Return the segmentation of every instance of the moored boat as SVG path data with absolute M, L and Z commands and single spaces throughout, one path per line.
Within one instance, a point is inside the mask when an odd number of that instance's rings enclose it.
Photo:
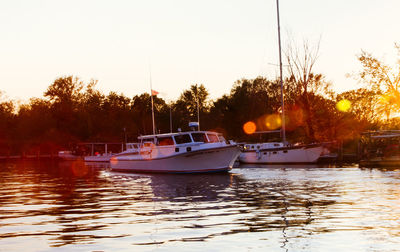
M 380 130 L 378 131 L 371 131 L 363 133 L 360 141 L 360 156 L 359 167 L 400 167 L 400 130 Z
M 137 153 L 122 153 L 111 157 L 110 164 L 112 170 L 119 171 L 124 171 L 154 173 L 190 173 L 213 172 L 225 172 L 231 169 L 240 152 L 236 143 L 225 140 L 222 134 L 209 131 L 191 131 L 187 132 L 183 132 L 160 134 L 148 135 L 139 137 L 140 145 Z
M 269 164 L 304 163 L 316 163 L 323 152 L 325 148 L 320 144 L 294 145 L 287 145 L 282 142 L 263 142 L 265 143 L 246 144 L 242 145 L 242 152 L 239 157 L 239 161 L 242 163 L 252 163 Z
M 252 144 L 251 143 L 243 144 L 242 148 L 242 152 L 239 157 L 239 161 L 242 163 L 278 164 L 309 163 L 316 163 L 324 150 L 323 144 L 310 144 L 304 145 L 288 144 L 286 139 L 285 110 L 284 92 L 283 83 L 282 57 L 281 46 L 280 29 L 279 6 L 279 0 L 276 1 L 277 11 L 277 15 L 279 55 L 279 61 L 280 79 L 279 77 L 281 96 L 281 127 L 280 131 L 282 138 L 282 142 L 267 142 Z M 264 133 L 271 133 L 277 131 L 271 131 L 269 132 L 261 132 Z

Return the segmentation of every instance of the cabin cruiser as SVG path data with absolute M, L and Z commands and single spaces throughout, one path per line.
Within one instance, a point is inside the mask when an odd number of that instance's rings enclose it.
M 141 172 L 152 173 L 192 173 L 229 171 L 232 167 L 240 152 L 237 144 L 232 141 L 226 141 L 222 134 L 210 131 L 200 131 L 196 130 L 194 131 L 147 135 L 138 137 L 140 144 L 138 152 L 128 153 L 120 153 L 110 158 L 110 165 L 112 170 L 121 171 Z
M 284 144 L 283 142 L 266 142 L 262 143 L 241 144 L 242 152 L 239 157 L 239 161 L 242 163 L 249 163 L 272 164 L 309 163 L 316 163 L 325 149 L 321 144 L 293 145 Z

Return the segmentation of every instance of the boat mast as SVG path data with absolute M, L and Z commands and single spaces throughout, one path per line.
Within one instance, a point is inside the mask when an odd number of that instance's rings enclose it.
M 278 33 L 279 53 L 279 60 L 280 72 L 280 76 L 281 96 L 281 108 L 282 112 L 281 117 L 282 124 L 281 129 L 282 139 L 285 144 L 286 142 L 285 123 L 285 118 L 284 99 L 283 79 L 282 69 L 282 65 L 281 46 L 280 27 L 279 8 L 279 0 L 276 0 L 277 11 L 277 15 Z
M 149 71 L 150 77 L 149 75 L 150 81 L 150 89 L 151 101 L 152 117 L 152 126 L 153 134 L 154 136 L 156 134 L 155 127 L 154 109 L 153 96 L 152 81 L 151 74 L 151 66 L 149 66 Z

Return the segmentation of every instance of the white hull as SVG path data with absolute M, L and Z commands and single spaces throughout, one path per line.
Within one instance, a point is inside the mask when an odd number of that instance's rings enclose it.
M 282 148 L 261 150 L 246 150 L 241 153 L 238 160 L 242 163 L 250 163 L 273 164 L 298 163 L 316 163 L 321 155 L 324 149 L 322 146 L 317 145 L 312 147 L 304 146 L 298 146 Z
M 84 159 L 85 162 L 109 162 L 111 157 L 112 157 L 112 154 L 110 154 L 108 155 L 89 156 L 85 156 Z
M 221 147 L 208 148 L 184 152 L 179 152 L 166 156 L 156 157 L 158 156 L 152 157 L 148 154 L 138 155 L 140 154 L 132 155 L 116 156 L 112 158 L 110 164 L 112 170 L 136 172 L 157 173 L 189 173 L 214 172 L 229 171 L 240 153 L 239 148 L 235 145 Z
M 69 161 L 80 160 L 82 159 L 82 157 L 77 155 L 72 154 L 72 152 L 70 151 L 59 151 L 58 154 L 58 158 L 61 160 Z

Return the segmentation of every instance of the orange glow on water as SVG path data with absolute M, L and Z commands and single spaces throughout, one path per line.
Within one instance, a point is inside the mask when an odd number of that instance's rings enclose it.
M 282 120 L 280 116 L 276 114 L 271 114 L 273 115 L 268 115 L 265 120 L 265 123 L 266 127 L 270 130 L 274 130 L 280 128 L 282 124 Z
M 254 122 L 250 121 L 247 122 L 243 125 L 243 129 L 246 134 L 253 134 L 256 130 L 256 124 Z
M 87 166 L 81 161 L 75 161 L 71 163 L 71 170 L 74 175 L 74 176 L 79 177 L 83 177 L 87 175 L 89 171 Z

